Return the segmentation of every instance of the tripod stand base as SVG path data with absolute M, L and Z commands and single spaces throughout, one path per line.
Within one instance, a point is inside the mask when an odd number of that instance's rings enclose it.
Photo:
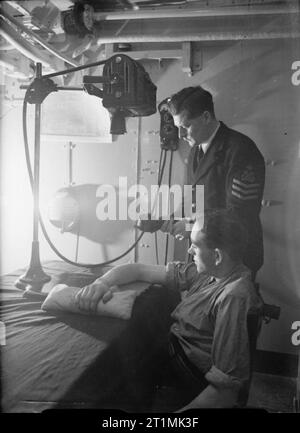
M 35 287 L 34 287 L 30 285 L 26 285 L 25 288 L 23 288 L 24 291 L 22 296 L 24 297 L 22 298 L 29 298 L 33 300 L 40 301 L 41 301 L 45 300 L 48 294 L 47 293 L 43 293 L 40 291 L 36 291 Z
M 29 279 L 25 273 L 23 276 L 22 276 L 16 281 L 15 286 L 20 289 L 24 291 L 23 296 L 23 297 L 28 298 L 34 298 L 38 300 L 42 300 L 46 298 L 47 294 L 48 293 L 42 293 L 42 289 L 44 284 L 50 281 L 51 279 L 48 275 L 44 274 L 42 278 Z
M 45 298 L 45 294 L 41 292 L 44 284 L 50 281 L 51 277 L 45 273 L 41 265 L 39 257 L 39 251 L 38 242 L 34 241 L 32 244 L 32 253 L 30 265 L 26 273 L 19 277 L 15 284 L 16 287 L 24 291 L 23 297 L 35 297 L 41 299 Z

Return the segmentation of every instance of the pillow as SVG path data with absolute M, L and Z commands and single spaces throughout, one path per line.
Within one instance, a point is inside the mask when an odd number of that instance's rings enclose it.
M 132 308 L 137 295 L 149 285 L 149 283 L 138 282 L 136 283 L 128 284 L 121 286 L 124 289 L 113 293 L 113 297 L 105 305 L 101 300 L 98 304 L 96 312 L 91 314 L 114 317 L 124 319 L 129 319 L 131 316 Z M 75 301 L 75 296 L 81 288 L 79 287 L 71 287 L 64 284 L 59 284 L 52 288 L 40 309 L 47 311 L 66 311 L 83 314 L 90 314 L 92 313 L 79 309 Z

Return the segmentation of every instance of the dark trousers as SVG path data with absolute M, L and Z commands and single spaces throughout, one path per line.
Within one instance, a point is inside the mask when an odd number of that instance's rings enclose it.
M 201 373 L 189 363 L 174 336 L 170 335 L 171 313 L 180 301 L 180 295 L 173 290 L 159 285 L 152 285 L 137 298 L 132 312 L 132 316 L 127 330 L 115 347 L 119 361 L 119 373 L 122 378 L 119 388 L 119 395 L 124 392 L 126 403 L 131 410 L 137 412 L 162 411 L 173 411 L 185 405 L 203 390 L 208 384 Z
M 193 399 L 207 384 L 203 376 L 190 365 L 176 339 L 170 333 L 170 327 L 172 323 L 171 314 L 181 299 L 179 293 L 171 289 L 157 285 L 152 285 L 137 297 L 133 307 L 131 319 L 125 324 L 123 332 L 117 334 L 116 338 L 106 345 L 86 368 L 84 372 L 66 391 L 54 408 L 59 409 L 70 408 L 74 402 L 80 402 L 81 407 L 103 409 L 119 409 L 131 412 L 167 412 L 177 410 Z M 116 319 L 112 319 L 111 326 L 115 324 Z M 85 396 L 85 401 L 81 401 L 81 396 Z M 100 343 L 105 344 L 102 337 Z

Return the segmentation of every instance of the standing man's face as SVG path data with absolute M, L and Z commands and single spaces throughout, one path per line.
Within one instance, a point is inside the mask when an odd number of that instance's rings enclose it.
M 190 119 L 186 110 L 183 111 L 183 112 L 176 115 L 173 115 L 174 123 L 178 128 L 179 134 L 179 138 L 186 140 L 191 147 L 201 143 L 208 139 L 211 133 L 211 128 L 209 124 L 211 119 L 210 113 L 207 110 L 200 115 L 192 119 Z

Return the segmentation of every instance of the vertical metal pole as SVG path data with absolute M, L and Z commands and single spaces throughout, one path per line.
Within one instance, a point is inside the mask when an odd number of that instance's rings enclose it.
M 15 283 L 16 287 L 24 290 L 24 297 L 45 297 L 45 294 L 41 293 L 44 284 L 52 279 L 44 272 L 40 262 L 39 247 L 39 180 L 40 158 L 40 136 L 41 114 L 41 103 L 35 103 L 35 132 L 34 155 L 33 189 L 33 235 L 31 255 L 30 265 L 25 274 L 20 277 Z M 42 77 L 42 63 L 36 63 L 36 77 L 37 79 Z
M 39 238 L 39 186 L 40 152 L 40 136 L 41 114 L 41 104 L 36 102 L 35 107 L 35 127 L 34 162 L 34 176 L 33 195 L 34 199 L 33 212 L 33 241 L 38 242 Z M 41 78 L 42 72 L 42 67 L 41 63 L 37 63 L 36 68 L 36 78 Z

